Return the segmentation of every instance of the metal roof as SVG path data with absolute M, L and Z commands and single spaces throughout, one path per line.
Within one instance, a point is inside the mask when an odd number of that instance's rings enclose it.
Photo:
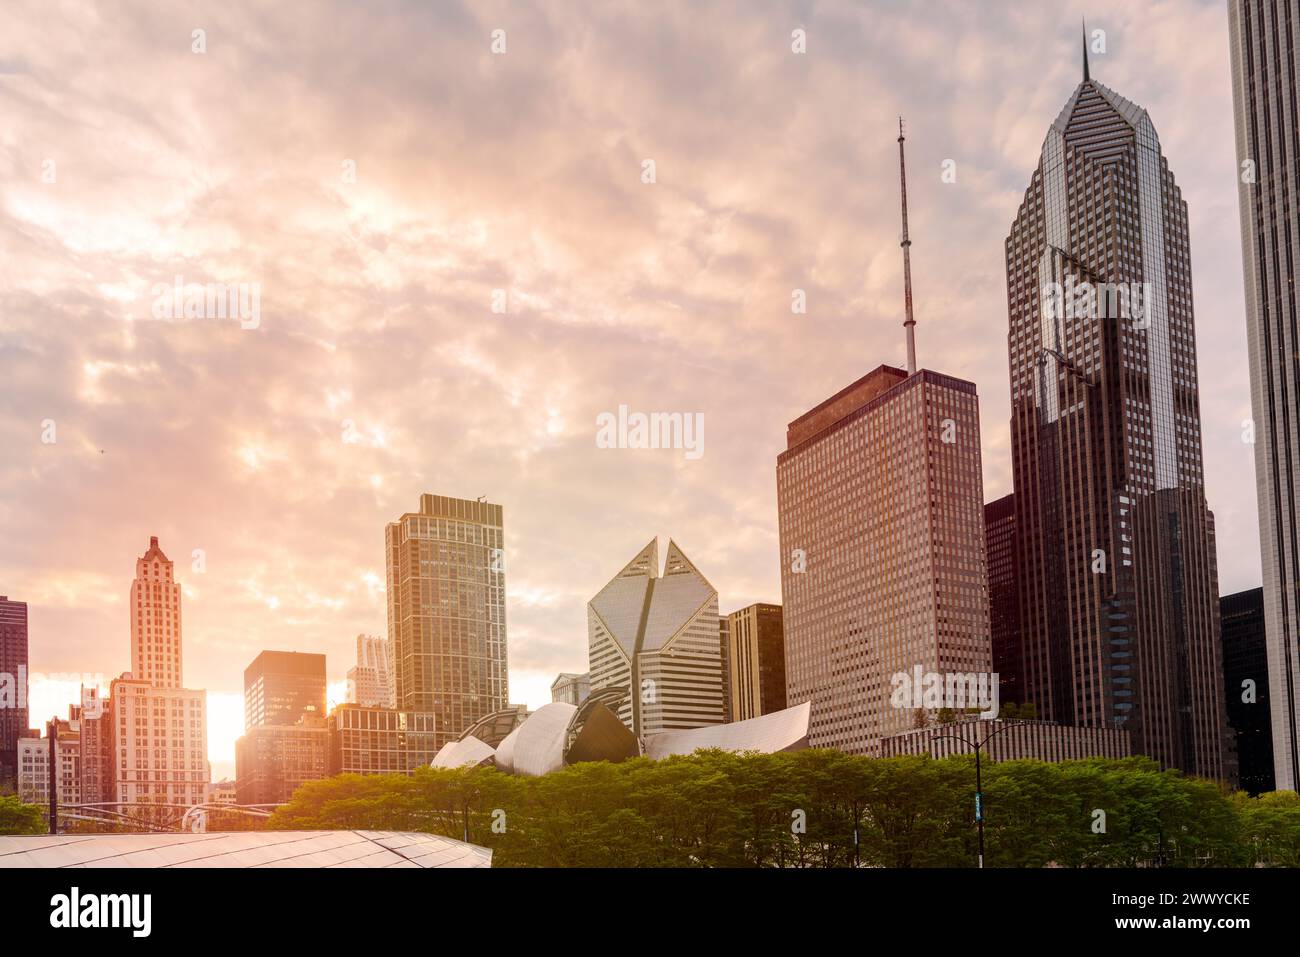
M 225 868 L 278 867 L 419 867 L 491 867 L 492 850 L 433 834 L 384 831 L 340 830 L 336 831 L 258 831 L 215 833 L 85 834 L 0 836 L 0 868 L 87 868 L 91 867 L 136 868 L 193 867 Z

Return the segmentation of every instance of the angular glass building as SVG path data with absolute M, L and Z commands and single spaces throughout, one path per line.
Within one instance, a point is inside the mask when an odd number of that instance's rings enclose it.
M 1180 194 L 1147 111 L 1090 78 L 1085 51 L 1083 77 L 1046 135 L 1040 158 L 1005 244 L 1008 291 L 1013 463 L 1020 598 L 1018 674 L 1024 700 L 1036 704 L 1039 717 L 1068 725 L 1127 728 L 1135 751 L 1204 777 L 1227 778 L 1213 523 L 1205 500 L 1186 203 Z
M 1300 307 L 1297 302 L 1295 255 L 1300 246 L 1300 148 L 1298 141 L 1296 32 L 1300 29 L 1300 12 L 1294 3 L 1262 3 L 1257 0 L 1229 0 L 1229 14 L 1249 360 L 1251 372 L 1255 474 L 1259 517 L 1274 770 L 1277 789 L 1296 790 L 1300 767 L 1300 437 Z
M 724 722 L 724 699 L 717 591 L 670 539 L 663 575 L 659 575 L 658 539 L 654 539 L 588 602 L 590 693 L 612 688 L 630 689 L 618 707 L 618 716 L 635 735 L 701 727 Z

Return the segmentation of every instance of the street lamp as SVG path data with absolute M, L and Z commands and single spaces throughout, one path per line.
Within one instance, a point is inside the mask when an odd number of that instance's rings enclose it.
M 982 869 L 984 865 L 984 821 L 982 805 L 982 779 L 981 756 L 984 746 L 995 736 L 1015 726 L 1019 722 L 1010 722 L 991 732 L 981 740 L 975 741 L 954 733 L 947 733 L 934 736 L 931 741 L 943 738 L 952 738 L 974 749 L 976 760 L 976 780 L 975 810 L 978 833 L 978 867 Z

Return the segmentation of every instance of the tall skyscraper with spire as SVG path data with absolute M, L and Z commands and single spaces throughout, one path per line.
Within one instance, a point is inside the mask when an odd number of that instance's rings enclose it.
M 1048 130 L 1038 163 L 1005 244 L 1008 288 L 1013 460 L 1020 597 L 1019 676 L 1025 699 L 1036 704 L 1040 716 L 1067 724 L 1124 727 L 1131 732 L 1135 750 L 1203 777 L 1228 778 L 1213 521 L 1205 500 L 1186 203 L 1181 196 L 1147 112 L 1090 77 L 1085 41 L 1081 80 Z
M 880 366 L 788 424 L 787 448 L 776 459 L 788 705 L 812 702 L 810 744 L 877 756 L 882 738 L 912 728 L 920 718 L 912 701 L 895 701 L 896 678 L 915 673 L 975 675 L 991 670 L 978 397 L 974 383 L 916 367 L 902 125 L 900 120 L 899 149 L 903 229 L 905 335 L 909 369 Z
M 90 777 L 99 782 L 99 797 L 137 805 L 137 814 L 159 821 L 177 820 L 183 808 L 204 802 L 210 780 L 210 766 L 207 755 L 206 691 L 183 688 L 182 653 L 181 586 L 174 580 L 173 565 L 161 548 L 157 537 L 151 537 L 148 550 L 138 559 L 130 596 L 132 647 L 132 671 L 112 680 L 103 715 L 95 720 L 83 714 L 83 720 L 99 721 L 92 736 L 98 742 L 93 751 L 83 750 L 82 760 L 92 762 Z M 82 795 L 89 802 L 96 796 Z
M 130 591 L 130 607 L 132 630 L 132 675 L 156 688 L 178 688 L 182 686 L 181 597 L 180 585 L 174 580 L 173 563 L 161 549 L 156 536 L 150 538 L 150 547 L 136 562 L 136 574 Z
M 1239 180 L 1239 193 L 1253 418 L 1249 435 L 1253 441 L 1261 549 L 1269 702 L 1276 788 L 1296 791 L 1300 778 L 1300 311 L 1295 284 L 1294 251 L 1300 247 L 1300 157 L 1296 50 L 1293 38 L 1300 25 L 1300 12 L 1293 3 L 1278 4 L 1230 0 L 1229 17 Z

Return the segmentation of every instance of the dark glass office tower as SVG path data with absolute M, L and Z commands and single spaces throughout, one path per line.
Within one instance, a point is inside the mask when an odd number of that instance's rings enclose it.
M 6 697 L 0 709 L 0 787 L 16 787 L 17 755 L 17 741 L 28 732 L 27 677 L 29 647 L 28 640 L 28 616 L 26 603 L 12 600 L 5 596 L 0 596 L 0 680 L 5 686 L 1 693 Z
M 1021 637 L 1019 625 L 1019 597 L 1014 494 L 1010 494 L 984 505 L 990 628 L 993 670 L 999 674 L 1000 697 L 1003 702 L 1021 702 L 1024 698 L 1018 670 L 1021 653 Z
M 1089 77 L 1085 51 L 1083 77 L 1047 133 L 1039 160 L 1006 242 L 1013 456 L 1023 652 L 1018 667 L 1025 700 L 1034 703 L 1041 717 L 1067 724 L 1123 727 L 1131 732 L 1134 750 L 1191 773 L 1220 779 L 1227 776 L 1213 523 L 1204 495 L 1187 210 L 1146 111 Z
M 323 654 L 271 651 L 262 651 L 244 671 L 245 723 L 248 729 L 263 726 L 290 726 L 302 723 L 303 717 L 325 720 L 327 699 L 326 659 Z
M 1300 564 L 1300 322 L 1295 283 L 1297 257 L 1300 253 L 1300 145 L 1298 141 L 1296 36 L 1300 28 L 1300 11 L 1295 2 L 1230 1 L 1229 13 L 1249 359 L 1251 372 L 1255 471 L 1258 505 L 1276 787 L 1295 791 L 1300 760 Z
M 1228 721 L 1235 737 L 1240 787 L 1253 795 L 1274 790 L 1274 770 L 1270 712 L 1271 705 L 1267 655 L 1263 589 L 1257 588 L 1221 598 L 1221 613 L 1225 695 Z

